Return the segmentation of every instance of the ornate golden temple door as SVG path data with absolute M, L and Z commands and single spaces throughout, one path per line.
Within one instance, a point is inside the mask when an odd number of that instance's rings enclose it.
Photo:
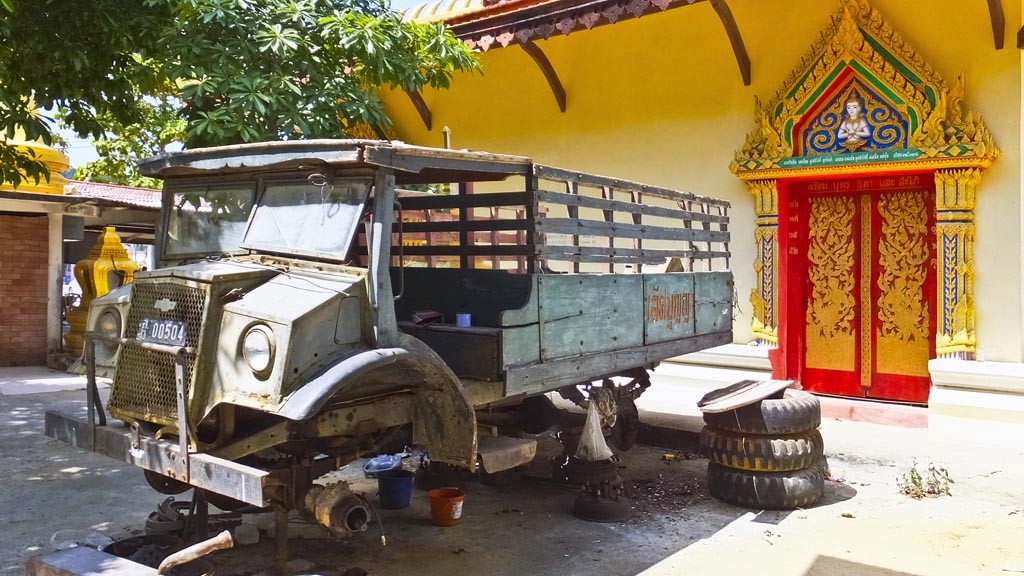
M 914 402 L 927 402 L 930 385 L 928 362 L 935 352 L 935 217 L 934 186 L 922 186 L 933 178 L 926 175 L 898 175 L 790 184 L 788 198 L 790 225 L 790 252 L 802 265 L 790 270 L 791 277 L 798 274 L 803 290 L 802 304 L 792 317 L 803 319 L 801 377 L 804 389 L 827 394 L 880 398 Z
M 840 0 L 832 19 L 772 97 L 754 102 L 754 126 L 729 167 L 750 188 L 755 216 L 754 284 L 750 292 L 752 334 L 758 343 L 772 347 L 768 353 L 775 379 L 801 379 L 805 388 L 828 394 L 928 402 L 930 380 L 926 362 L 936 355 L 972 360 L 977 349 L 974 303 L 975 208 L 982 174 L 1001 154 L 981 116 L 967 107 L 964 75 L 948 84 L 868 0 Z

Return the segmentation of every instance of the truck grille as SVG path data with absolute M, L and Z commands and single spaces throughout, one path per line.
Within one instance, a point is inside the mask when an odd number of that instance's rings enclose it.
M 176 425 L 177 411 L 174 359 L 172 355 L 124 345 L 121 351 L 108 406 L 112 415 L 122 419 L 131 418 L 166 425 Z M 131 304 L 128 314 L 125 333 L 127 338 L 133 338 L 142 319 L 172 319 L 187 323 L 186 346 L 198 349 L 205 313 L 207 294 L 203 288 L 168 282 L 140 282 L 133 283 Z M 185 394 L 187 399 L 197 356 L 191 354 L 185 367 Z M 165 312 L 155 306 L 156 300 L 167 299 L 177 303 L 174 309 Z

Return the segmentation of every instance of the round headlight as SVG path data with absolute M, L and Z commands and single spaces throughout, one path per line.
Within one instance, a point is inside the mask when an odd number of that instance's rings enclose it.
M 273 358 L 273 348 L 272 335 L 269 328 L 265 326 L 257 326 L 248 330 L 243 339 L 242 352 L 252 371 L 258 375 L 265 376 L 271 367 Z
M 111 337 L 121 337 L 121 313 L 115 308 L 110 308 L 102 312 L 98 318 L 95 327 L 96 331 L 104 336 Z

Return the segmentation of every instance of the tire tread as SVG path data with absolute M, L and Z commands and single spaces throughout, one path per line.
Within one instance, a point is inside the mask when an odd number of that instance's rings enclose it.
M 763 472 L 781 472 L 799 470 L 817 465 L 823 453 L 823 440 L 818 430 L 785 435 L 771 436 L 722 431 L 706 426 L 700 436 L 700 447 L 712 462 L 734 469 Z
M 776 399 L 766 399 L 751 405 L 720 413 L 704 413 L 703 417 L 706 424 L 722 430 L 751 434 L 791 434 L 805 432 L 818 428 L 821 422 L 820 405 L 818 398 L 804 391 L 787 388 L 783 397 Z
M 755 472 L 732 469 L 712 462 L 708 466 L 707 479 L 708 487 L 712 496 L 731 504 L 756 509 L 792 509 L 809 507 L 817 503 L 824 494 L 824 474 L 820 466 L 815 466 L 801 470 L 786 472 Z

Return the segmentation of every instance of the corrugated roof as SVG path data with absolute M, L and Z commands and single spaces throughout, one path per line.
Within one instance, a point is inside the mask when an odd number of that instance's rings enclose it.
M 161 190 L 92 182 L 72 180 L 65 188 L 66 195 L 90 198 L 107 200 L 123 204 L 147 208 L 161 208 Z

